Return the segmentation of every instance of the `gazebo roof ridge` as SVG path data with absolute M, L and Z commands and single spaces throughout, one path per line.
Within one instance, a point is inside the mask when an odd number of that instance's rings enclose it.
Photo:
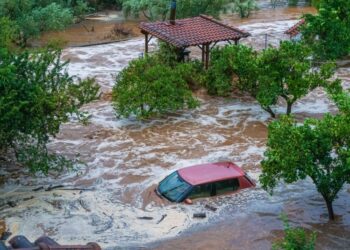
M 168 21 L 146 22 L 140 23 L 140 28 L 142 33 L 151 35 L 167 42 L 177 47 L 182 48 L 207 44 L 214 43 L 221 41 L 237 41 L 242 38 L 249 37 L 249 33 L 234 27 L 225 24 L 217 20 L 210 16 L 205 15 L 201 15 L 196 17 L 181 19 L 177 19 L 173 25 Z
M 305 25 L 306 22 L 304 18 L 301 19 L 295 24 L 287 30 L 284 33 L 291 36 L 292 37 L 293 37 L 299 34 L 300 32 L 300 28 L 304 25 Z

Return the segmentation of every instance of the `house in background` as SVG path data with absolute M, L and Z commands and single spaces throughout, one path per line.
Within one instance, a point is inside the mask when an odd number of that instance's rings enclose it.
M 301 19 L 300 21 L 286 31 L 285 34 L 289 35 L 290 39 L 294 41 L 300 41 L 302 37 L 302 35 L 300 29 L 305 23 L 305 19 Z

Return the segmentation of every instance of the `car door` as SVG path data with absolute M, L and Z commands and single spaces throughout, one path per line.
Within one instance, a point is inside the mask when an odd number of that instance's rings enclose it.
M 188 196 L 189 199 L 193 199 L 209 197 L 213 195 L 213 187 L 212 183 L 207 183 L 209 184 L 204 184 L 195 186 L 193 187 L 191 192 Z

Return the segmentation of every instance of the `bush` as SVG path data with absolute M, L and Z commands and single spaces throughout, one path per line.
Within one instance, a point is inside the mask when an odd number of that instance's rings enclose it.
M 285 234 L 284 239 L 278 242 L 273 244 L 272 249 L 275 250 L 315 250 L 316 233 L 313 232 L 310 236 L 307 236 L 307 235 L 304 229 L 300 228 L 291 228 L 289 224 L 287 219 L 284 217 L 282 217 L 284 222 L 284 232 Z
M 9 49 L 12 47 L 12 43 L 14 38 L 14 34 L 16 31 L 15 24 L 6 17 L 2 17 L 4 18 L 0 18 L 0 48 L 5 48 Z
M 18 54 L 14 54 L 5 49 L 0 49 L 0 151 L 11 152 L 15 152 L 18 161 L 29 167 L 32 172 L 38 171 L 46 173 L 52 168 L 61 169 L 67 162 L 64 158 L 49 153 L 46 146 L 50 136 L 54 136 L 58 133 L 61 124 L 68 121 L 70 115 L 75 114 L 78 118 L 83 119 L 85 115 L 77 110 L 85 103 L 95 98 L 99 88 L 92 79 L 80 80 L 75 84 L 73 78 L 69 76 L 65 69 L 67 64 L 60 61 L 61 54 L 59 50 L 46 49 L 37 53 L 25 51 Z
M 149 117 L 153 115 L 161 114 L 186 108 L 193 108 L 197 107 L 199 103 L 193 96 L 188 84 L 192 78 L 192 73 L 196 68 L 191 64 L 179 64 L 173 67 L 159 62 L 156 56 L 147 56 L 147 57 L 130 62 L 129 66 L 120 73 L 117 78 L 116 84 L 113 89 L 113 96 L 114 108 L 119 116 L 127 117 L 134 115 L 140 119 Z
M 211 54 L 211 66 L 207 72 L 206 83 L 206 88 L 208 89 L 208 93 L 212 95 L 225 96 L 229 96 L 232 92 L 234 85 L 241 89 L 247 88 L 251 89 L 255 87 L 250 85 L 257 83 L 256 82 L 257 75 L 256 54 L 251 48 L 240 45 L 238 46 L 229 46 L 214 49 Z
M 239 14 L 241 18 L 246 18 L 250 16 L 252 10 L 256 10 L 257 9 L 257 5 L 255 0 L 234 0 L 233 2 L 234 6 L 233 10 Z
M 134 0 L 123 0 L 123 10 L 126 17 L 132 15 L 136 17 L 141 13 L 149 20 L 165 20 L 169 14 L 170 9 L 169 6 L 170 0 L 146 0 L 142 1 Z M 201 14 L 205 14 L 210 15 L 215 17 L 219 17 L 220 13 L 226 10 L 226 6 L 229 1 L 225 0 L 183 0 L 181 1 L 177 1 L 177 18 L 184 18 L 197 16 Z

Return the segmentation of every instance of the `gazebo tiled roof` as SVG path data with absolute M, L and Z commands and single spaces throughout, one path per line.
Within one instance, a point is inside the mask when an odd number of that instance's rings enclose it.
M 141 33 L 146 33 L 158 38 L 175 46 L 180 48 L 184 48 L 192 46 L 215 43 L 221 41 L 237 41 L 242 38 L 250 36 L 250 34 L 237 28 L 226 25 L 206 15 L 200 15 L 200 16 L 191 18 L 181 19 L 177 19 L 175 25 L 170 24 L 169 21 L 163 21 L 148 23 L 144 22 L 140 24 Z
M 299 34 L 300 32 L 300 27 L 304 25 L 305 23 L 305 19 L 301 19 L 301 20 L 286 31 L 285 34 L 287 34 L 291 36 L 292 37 L 293 37 Z

